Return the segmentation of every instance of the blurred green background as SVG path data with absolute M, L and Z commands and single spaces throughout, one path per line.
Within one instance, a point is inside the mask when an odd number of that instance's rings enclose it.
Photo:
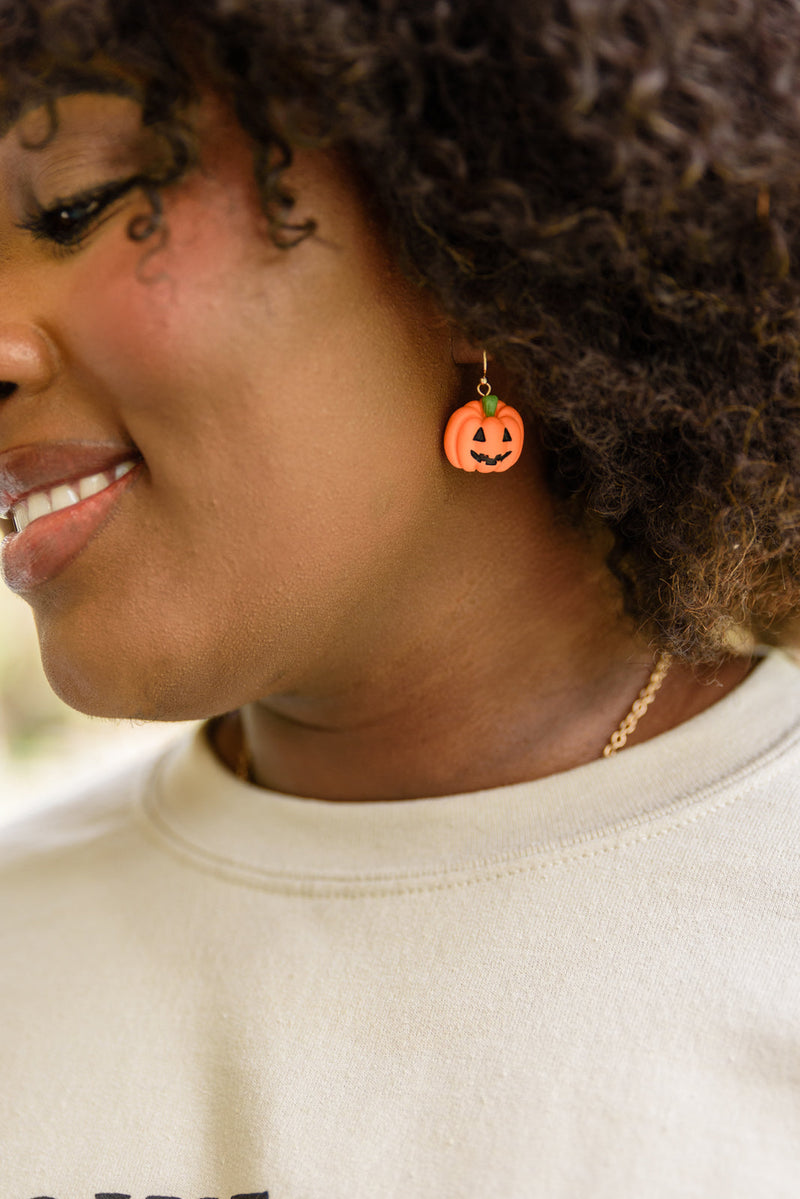
M 189 726 L 102 720 L 77 714 L 52 693 L 42 670 L 32 614 L 27 604 L 0 583 L 0 823 L 7 822 L 52 800 L 64 798 L 99 775 L 105 774 L 178 736 Z

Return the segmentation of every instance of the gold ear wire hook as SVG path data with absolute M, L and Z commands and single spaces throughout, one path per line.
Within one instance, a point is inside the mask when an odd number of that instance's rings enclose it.
M 478 394 L 482 397 L 488 396 L 491 391 L 491 387 L 488 382 L 487 373 L 487 355 L 485 349 L 483 351 L 483 375 L 477 386 Z

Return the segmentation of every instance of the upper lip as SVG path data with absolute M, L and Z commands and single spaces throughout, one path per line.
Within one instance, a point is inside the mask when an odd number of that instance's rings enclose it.
M 120 463 L 142 457 L 133 447 L 116 444 L 69 441 L 63 442 L 34 443 L 13 448 L 0 454 L 0 515 L 7 512 L 27 496 L 35 492 L 46 490 L 58 485 L 110 470 Z

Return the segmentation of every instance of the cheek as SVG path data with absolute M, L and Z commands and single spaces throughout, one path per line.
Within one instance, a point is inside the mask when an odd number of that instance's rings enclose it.
M 276 589 L 291 581 L 310 593 L 349 572 L 398 538 L 425 485 L 420 473 L 434 465 L 438 454 L 437 414 L 423 390 L 424 418 L 405 379 L 397 394 L 386 394 L 386 379 L 402 379 L 406 363 L 396 350 L 397 329 L 370 304 L 370 323 L 359 350 L 357 323 L 339 295 L 317 287 L 300 306 L 294 296 L 306 294 L 302 278 L 287 278 L 287 254 L 260 274 L 244 271 L 234 245 L 211 227 L 199 238 L 176 232 L 169 251 L 147 259 L 141 247 L 123 244 L 105 258 L 100 284 L 97 256 L 75 282 L 67 307 L 70 358 L 85 375 L 86 390 L 144 455 L 150 477 L 141 526 L 155 533 L 150 554 L 157 559 L 160 545 L 173 570 L 194 562 L 196 540 L 222 554 L 231 571 L 244 572 L 249 565 L 260 575 L 267 560 Z M 269 296 L 264 295 L 264 275 L 270 278 Z M 413 441 L 413 453 L 397 453 Z
M 200 303 L 208 260 L 215 250 L 206 238 L 181 262 L 174 251 L 149 253 L 148 245 L 134 245 L 121 236 L 119 242 L 99 246 L 96 254 L 87 254 L 80 270 L 75 272 L 67 300 L 63 327 L 72 362 L 106 388 L 112 401 L 116 396 L 127 405 L 138 399 L 144 403 L 154 386 L 161 392 L 197 364 L 201 349 L 208 350 L 208 328 L 214 322 L 213 296 L 219 297 L 219 284 L 206 303 Z M 188 289 L 195 295 L 192 305 L 184 300 Z M 222 247 L 217 245 L 218 263 Z M 224 257 L 218 271 L 224 271 Z
M 435 336 L 426 349 L 423 333 L 429 313 L 412 310 L 374 256 L 355 238 L 332 250 L 323 241 L 280 252 L 262 239 L 251 210 L 196 206 L 192 200 L 178 202 L 166 213 L 170 239 L 161 251 L 129 242 L 122 231 L 81 256 L 65 306 L 70 359 L 85 376 L 86 392 L 102 403 L 145 456 L 157 505 L 184 535 L 199 513 L 206 522 L 203 532 L 215 536 L 220 513 L 239 513 L 246 535 L 289 571 L 326 565 L 329 573 L 352 552 L 355 557 L 394 536 L 438 471 L 440 414 L 455 373 Z M 246 536 L 225 519 L 224 536 L 236 541 Z
M 79 368 L 95 378 L 100 388 L 112 399 L 117 396 L 122 400 L 130 389 L 135 392 L 139 379 L 158 374 L 165 354 L 164 338 L 159 335 L 159 323 L 149 315 L 150 302 L 142 294 L 140 286 L 128 284 L 104 289 L 100 296 L 89 291 L 73 296 L 79 316 L 69 326 L 70 345 Z

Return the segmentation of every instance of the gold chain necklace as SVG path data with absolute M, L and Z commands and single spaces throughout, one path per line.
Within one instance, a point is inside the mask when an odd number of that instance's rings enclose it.
M 672 663 L 672 657 L 664 651 L 659 657 L 646 685 L 639 693 L 628 713 L 611 736 L 602 753 L 602 758 L 608 758 L 623 748 L 654 700 L 657 693 L 661 687 Z M 236 776 L 244 782 L 255 783 L 246 740 L 240 719 L 241 741 L 236 768 Z
M 672 657 L 664 651 L 659 657 L 646 685 L 639 693 L 630 710 L 613 734 L 603 750 L 602 757 L 606 759 L 625 747 L 628 737 L 632 734 L 654 700 L 657 693 L 661 687 L 672 663 Z

